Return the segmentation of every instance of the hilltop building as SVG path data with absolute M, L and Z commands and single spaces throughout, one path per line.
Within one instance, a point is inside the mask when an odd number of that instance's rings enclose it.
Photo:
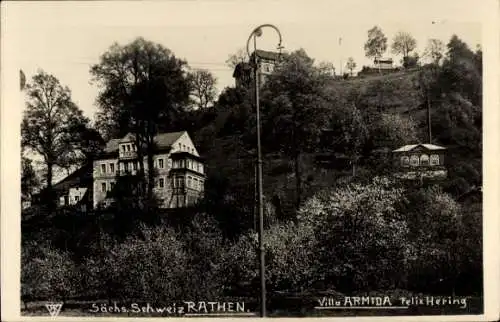
M 155 172 L 155 179 L 154 192 L 161 208 L 170 208 L 187 207 L 197 202 L 203 195 L 205 178 L 204 163 L 187 132 L 180 132 L 162 133 L 155 136 L 156 151 L 153 159 Z M 106 206 L 112 204 L 113 200 L 110 194 L 119 176 L 128 174 L 133 175 L 137 174 L 141 160 L 138 160 L 134 134 L 128 134 L 122 138 L 110 140 L 106 145 L 103 153 L 94 161 L 92 174 L 93 206 L 104 205 Z M 147 178 L 148 169 L 147 156 L 144 156 L 142 161 Z
M 374 68 L 379 69 L 387 70 L 391 70 L 395 68 L 393 66 L 393 62 L 392 58 L 375 58 L 374 61 Z
M 400 71 L 401 69 L 397 67 L 394 67 L 392 58 L 375 58 L 374 61 L 373 66 L 363 66 L 362 69 L 357 75 L 361 77 L 366 76 L 374 75 L 387 74 Z
M 256 54 L 259 64 L 259 84 L 262 86 L 265 82 L 269 76 L 274 70 L 279 58 L 279 54 L 275 52 L 266 51 L 262 50 L 257 50 L 250 56 L 250 61 L 252 63 Z M 253 68 L 250 62 L 242 62 L 235 66 L 233 74 L 233 78 L 235 78 L 235 84 L 237 88 L 241 86 L 246 87 L 251 86 L 253 79 Z

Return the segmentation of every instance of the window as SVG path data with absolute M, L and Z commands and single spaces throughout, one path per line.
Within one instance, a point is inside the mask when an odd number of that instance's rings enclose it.
M 101 171 L 103 174 L 106 173 L 106 165 L 105 164 L 101 164 Z
M 405 167 L 409 166 L 410 160 L 409 162 L 409 157 L 407 156 L 402 156 L 401 159 L 401 164 L 404 168 Z
M 133 170 L 136 171 L 137 169 L 137 162 L 133 162 Z
M 184 168 L 185 166 L 185 160 L 180 160 L 180 168 Z
M 423 166 L 428 166 L 429 164 L 429 156 L 426 154 L 422 154 L 420 157 L 420 165 Z
M 184 187 L 184 177 L 180 176 L 181 177 L 177 177 L 177 188 L 179 188 L 183 189 Z
M 163 168 L 162 169 L 164 168 L 164 160 L 163 159 L 159 159 L 158 162 L 159 168 Z
M 159 180 L 159 186 L 160 188 L 164 188 L 164 180 L 165 179 L 161 178 Z
M 183 145 L 183 149 L 185 152 L 186 148 L 186 145 Z
M 104 182 L 102 183 L 101 184 L 101 191 L 104 192 L 106 191 L 106 183 Z
M 121 148 L 122 148 L 122 152 L 125 152 L 126 150 L 126 149 L 125 145 L 122 145 Z
M 187 168 L 190 169 L 191 169 L 192 162 L 190 162 L 192 161 L 188 159 L 187 162 Z
M 75 197 L 74 195 L 74 199 L 77 203 L 79 201 L 79 197 L 77 194 Z
M 115 164 L 114 163 L 110 163 L 109 167 L 110 165 L 110 172 L 113 173 L 115 172 Z
M 120 163 L 120 169 L 121 171 L 125 171 L 125 168 L 124 163 Z
M 413 166 L 418 166 L 419 164 L 419 157 L 416 155 L 412 155 L 410 158 L 410 165 Z
M 187 187 L 189 188 L 193 187 L 191 185 L 191 181 L 192 179 L 189 175 L 187 178 Z
M 439 155 L 431 155 L 430 158 L 430 164 L 431 166 L 438 165 L 440 164 Z

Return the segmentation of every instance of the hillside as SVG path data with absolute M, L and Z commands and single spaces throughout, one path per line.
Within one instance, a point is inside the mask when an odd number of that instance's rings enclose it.
M 241 103 L 236 106 L 230 106 L 225 110 L 219 110 L 217 116 L 209 126 L 196 132 L 194 136 L 201 144 L 208 163 L 209 172 L 225 180 L 225 191 L 232 195 L 230 203 L 245 204 L 244 208 L 248 208 L 248 202 L 253 203 L 255 192 L 255 173 L 254 169 L 255 151 L 255 133 L 252 106 L 247 103 Z M 419 70 L 411 70 L 379 75 L 330 80 L 326 91 L 341 104 L 354 104 L 365 118 L 366 126 L 370 129 L 369 138 L 373 139 L 373 124 L 365 117 L 369 115 L 394 114 L 399 115 L 406 119 L 411 118 L 416 126 L 416 142 L 427 142 L 427 109 L 418 85 Z M 317 147 L 314 153 L 303 153 L 301 157 L 302 199 L 312 196 L 318 191 L 350 181 L 354 170 L 357 178 L 370 178 L 382 169 L 374 168 L 372 152 L 366 149 L 355 169 L 342 153 L 335 153 L 327 146 Z M 296 184 L 293 161 L 278 151 L 264 149 L 263 162 L 265 199 L 273 203 L 279 213 L 283 211 L 292 213 L 296 192 Z M 434 143 L 447 145 L 453 155 L 457 149 L 460 154 L 464 148 L 452 141 L 444 143 L 438 141 L 449 136 L 449 132 L 455 127 L 450 124 L 442 124 L 443 111 L 437 103 L 432 108 Z M 463 180 L 472 173 L 474 178 L 480 176 L 475 170 L 463 168 L 465 164 L 475 164 L 481 160 L 462 155 L 450 158 L 449 164 L 459 163 L 458 173 L 453 168 L 451 174 L 460 178 L 450 180 L 450 185 L 460 185 L 450 191 L 464 192 L 469 186 Z M 317 162 L 319 156 L 326 158 L 326 163 Z M 264 145 L 274 137 L 264 137 Z M 385 147 L 391 150 L 397 147 L 390 144 Z M 450 114 L 444 114 L 445 121 Z M 241 209 L 244 213 L 250 209 Z
M 382 112 L 394 113 L 394 112 L 412 115 L 412 112 L 418 111 L 422 103 L 420 95 L 416 87 L 419 70 L 413 70 L 409 71 L 401 71 L 390 74 L 348 78 L 345 80 L 335 80 L 330 83 L 332 91 L 336 91 L 341 95 L 345 95 L 354 98 L 360 108 L 365 108 L 370 106 L 379 108 Z

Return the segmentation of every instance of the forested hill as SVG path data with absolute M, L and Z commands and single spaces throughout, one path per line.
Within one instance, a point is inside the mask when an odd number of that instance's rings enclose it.
M 391 165 L 385 160 L 376 160 L 378 151 L 395 149 L 405 144 L 428 143 L 427 116 L 427 102 L 431 107 L 432 143 L 447 147 L 448 179 L 441 183 L 444 190 L 456 196 L 460 195 L 481 184 L 481 135 L 482 127 L 481 94 L 481 52 L 472 52 L 461 43 L 452 41 L 447 58 L 439 65 L 429 65 L 413 70 L 384 75 L 338 80 L 314 78 L 309 70 L 314 68 L 309 57 L 302 51 L 294 53 L 291 58 L 295 70 L 282 67 L 261 90 L 262 130 L 264 157 L 264 187 L 266 200 L 294 206 L 322 189 L 344 184 L 348 181 L 368 180 L 375 176 L 390 173 Z M 241 88 L 226 88 L 213 109 L 190 120 L 189 124 L 202 124 L 201 128 L 192 129 L 196 141 L 207 160 L 210 175 L 207 189 L 231 204 L 235 203 L 251 216 L 255 190 L 255 122 L 251 92 Z M 334 161 L 330 168 L 318 163 L 318 157 L 326 157 Z M 297 65 L 302 68 L 301 73 L 296 71 Z

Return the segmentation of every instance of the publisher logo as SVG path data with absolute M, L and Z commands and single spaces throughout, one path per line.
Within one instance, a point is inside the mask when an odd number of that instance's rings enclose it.
M 53 317 L 57 317 L 59 314 L 63 305 L 63 303 L 46 303 L 45 306 L 49 312 L 50 316 Z

